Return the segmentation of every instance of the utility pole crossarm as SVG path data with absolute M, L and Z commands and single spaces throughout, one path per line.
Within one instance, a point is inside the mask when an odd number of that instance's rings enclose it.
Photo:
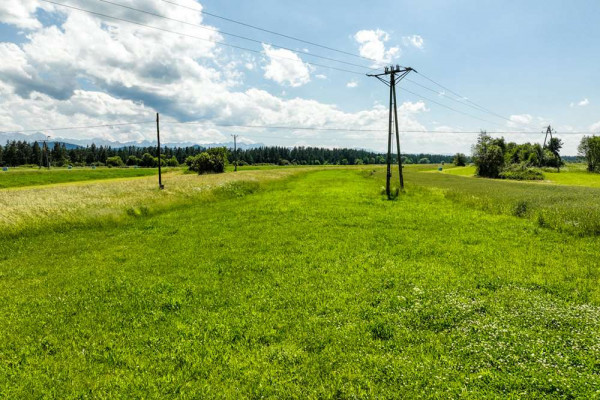
M 377 77 L 394 74 L 402 74 L 402 78 L 403 77 L 407 74 L 412 71 L 417 72 L 417 71 L 410 67 L 401 67 L 397 65 L 398 66 L 385 67 L 385 69 L 383 73 L 375 74 L 367 74 L 368 77 Z

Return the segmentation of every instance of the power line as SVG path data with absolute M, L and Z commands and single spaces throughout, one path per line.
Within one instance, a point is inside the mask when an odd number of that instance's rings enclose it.
M 515 123 L 516 122 L 511 119 L 494 112 L 472 101 L 465 96 L 463 96 L 437 82 L 423 74 L 419 73 L 422 77 L 434 84 L 451 93 L 455 95 L 459 98 L 462 98 L 469 103 L 485 112 L 489 113 L 499 118 Z
M 291 48 L 247 37 L 247 36 L 240 35 L 201 25 L 173 18 L 160 14 L 136 8 L 106 0 L 96 0 L 98 1 L 131 10 L 165 19 L 171 21 L 176 22 L 206 30 L 237 38 L 251 42 L 271 46 L 278 49 L 282 49 L 290 51 L 298 55 L 304 55 L 353 66 L 366 69 L 371 69 L 371 67 L 349 62 L 312 53 L 302 53 Z
M 296 41 L 318 47 L 332 51 L 375 62 L 379 62 L 380 61 L 371 58 L 337 49 L 324 45 L 305 40 L 292 36 L 284 34 L 270 30 L 246 23 L 236 20 L 224 17 L 196 8 L 187 6 L 168 0 L 161 0 L 161 1 L 180 7 L 195 11 L 200 13 L 206 15 L 250 28 Z
M 144 27 L 174 34 L 181 36 L 214 43 L 218 45 L 225 46 L 241 50 L 263 55 L 262 51 L 255 50 L 218 41 L 187 34 L 149 25 L 134 21 L 97 12 L 73 6 L 55 2 L 51 0 L 40 0 L 42 1 L 67 8 L 103 17 L 125 22 Z M 273 56 L 270 58 L 287 60 L 320 67 L 321 67 L 362 76 L 365 74 L 358 72 L 349 70 L 311 62 L 305 62 L 301 60 L 287 57 Z M 495 123 L 479 118 L 445 105 L 414 92 L 404 89 L 406 91 L 450 110 L 490 124 L 496 125 Z
M 138 22 L 93 11 L 73 6 L 55 2 L 50 0 L 39 0 L 52 4 L 71 9 L 107 18 L 129 23 L 147 28 L 170 33 L 184 37 L 187 37 L 208 42 L 214 43 L 221 46 L 225 46 L 262 55 L 262 51 L 251 49 L 214 40 L 204 38 L 167 29 L 145 24 Z M 340 68 L 312 62 L 306 62 L 299 59 L 271 55 L 268 57 L 275 59 L 287 60 L 324 68 L 326 68 L 343 72 L 364 76 L 363 73 Z
M 489 114 L 495 116 L 499 116 L 494 113 L 486 111 L 481 108 L 469 103 L 463 102 L 460 98 L 456 98 L 449 96 L 442 92 L 440 92 L 427 86 L 421 84 L 413 80 L 406 78 L 405 80 L 410 82 L 415 85 L 448 99 L 456 102 L 459 104 L 470 107 L 478 111 L 483 111 Z M 508 121 L 514 122 L 509 119 Z M 502 117 L 500 118 L 507 119 Z
M 343 132 L 375 132 L 379 133 L 388 131 L 385 129 L 363 129 L 349 128 L 315 127 L 289 126 L 257 125 L 231 124 L 216 124 L 209 121 L 192 121 L 188 122 L 168 121 L 163 121 L 164 124 L 191 125 L 205 125 L 208 127 L 231 127 L 238 128 L 261 129 L 288 130 L 326 131 Z M 461 134 L 479 134 L 482 130 L 474 131 L 446 130 L 399 130 L 400 133 L 438 133 Z M 486 133 L 491 134 L 540 134 L 536 131 L 502 131 L 496 130 L 494 131 L 486 130 Z M 594 132 L 580 131 L 568 131 L 561 134 L 594 134 Z
M 473 115 L 456 109 L 452 107 L 443 104 L 429 98 L 421 95 L 417 93 L 411 91 L 405 88 L 402 88 L 401 91 L 404 91 L 419 97 L 422 99 L 426 100 L 433 103 L 450 110 L 461 114 L 469 117 L 475 119 L 494 125 L 500 125 L 498 124 L 493 122 Z

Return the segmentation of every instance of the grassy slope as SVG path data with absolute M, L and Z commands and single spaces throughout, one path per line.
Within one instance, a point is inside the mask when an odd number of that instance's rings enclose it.
M 383 175 L 331 170 L 299 175 L 270 185 L 270 189 L 243 197 L 243 184 L 221 190 L 220 201 L 207 200 L 124 225 L 21 238 L 0 246 L 0 398 L 85 396 L 110 397 L 368 397 L 557 397 L 593 398 L 600 384 L 598 257 L 596 238 L 579 238 L 540 228 L 529 220 L 478 212 L 408 183 L 408 195 L 395 202 L 383 201 L 378 194 Z
M 100 168 L 93 170 L 90 168 L 81 169 L 77 168 L 72 170 L 64 169 L 53 169 L 49 170 L 41 169 L 11 169 L 6 172 L 0 172 L 0 189 L 19 187 L 46 185 L 71 182 L 76 182 L 109 179 L 139 177 L 159 174 L 157 169 L 111 168 Z

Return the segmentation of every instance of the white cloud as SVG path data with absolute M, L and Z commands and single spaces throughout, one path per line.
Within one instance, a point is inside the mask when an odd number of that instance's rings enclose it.
M 590 104 L 590 102 L 588 98 L 586 98 L 576 103 L 572 102 L 571 104 L 570 102 L 570 107 L 573 108 L 576 106 L 583 107 L 584 107 Z
M 264 67 L 265 74 L 265 78 L 270 79 L 282 85 L 287 85 L 293 87 L 298 87 L 310 82 L 310 72 L 309 65 L 304 63 L 296 53 L 285 49 L 274 49 L 269 45 L 263 44 L 263 48 L 266 55 L 269 59 L 269 64 Z
M 590 129 L 590 131 L 596 132 L 600 133 L 600 120 L 599 122 L 592 124 L 589 129 Z
M 358 82 L 354 80 L 353 80 L 349 82 L 345 85 L 349 88 L 356 88 L 358 86 Z
M 402 112 L 414 114 L 422 112 L 430 111 L 429 110 L 424 102 L 425 101 L 419 100 L 421 101 L 413 102 L 408 102 L 410 101 L 405 102 L 399 107 L 399 111 Z
M 2 0 L 0 7 L 0 21 L 3 23 L 13 25 L 19 28 L 26 29 L 34 29 L 39 28 L 43 25 L 36 19 L 34 14 L 38 8 L 52 10 L 53 6 L 48 3 L 43 3 L 36 0 Z
M 516 115 L 512 115 L 509 117 L 510 121 L 506 124 L 510 127 L 521 127 L 530 125 L 533 121 L 533 116 L 529 114 L 518 114 Z
M 413 35 L 409 36 L 405 36 L 402 38 L 405 46 L 411 46 L 419 49 L 423 49 L 424 43 L 424 39 L 419 35 Z
M 29 7 L 16 26 L 32 26 L 25 44 L 0 43 L 0 124 L 7 129 L 20 130 L 62 126 L 82 126 L 152 120 L 156 111 L 161 113 L 165 142 L 186 142 L 206 143 L 227 140 L 229 133 L 238 132 L 251 140 L 254 134 L 261 135 L 260 130 L 222 127 L 217 125 L 280 125 L 312 127 L 358 128 L 387 130 L 387 107 L 377 106 L 357 112 L 345 112 L 334 105 L 303 98 L 283 99 L 266 91 L 253 88 L 240 90 L 244 68 L 258 61 L 251 58 L 230 55 L 210 42 L 189 39 L 119 22 L 107 21 L 77 11 L 63 10 L 54 15 L 59 25 L 43 27 L 40 23 L 25 22 L 26 18 L 35 18 L 35 7 Z M 298 86 L 310 81 L 311 70 L 306 63 L 276 59 L 272 55 L 300 59 L 293 53 L 284 53 L 268 47 L 264 49 L 269 59 L 264 74 L 283 85 Z M 363 132 L 341 132 L 334 134 L 317 131 L 301 139 L 308 144 L 329 147 L 367 147 L 381 150 L 385 148 L 386 136 Z M 155 131 L 148 125 L 124 126 L 55 132 L 51 134 L 76 139 L 102 138 L 108 140 L 129 141 L 154 140 Z M 128 5 L 152 10 L 170 17 L 202 25 L 202 15 L 170 6 L 159 0 L 130 0 Z M 415 117 L 425 106 L 404 103 L 399 111 L 400 130 L 426 130 Z M 153 25 L 214 40 L 224 40 L 217 32 L 201 30 L 170 21 L 153 20 Z M 0 3 L 0 16 L 15 11 L 6 5 L 15 3 L 4 1 Z M 206 124 L 190 125 L 169 123 L 174 121 L 207 120 Z M 84 7 L 105 13 L 104 6 L 93 2 Z M 113 6 L 110 14 L 126 17 L 127 13 Z M 281 133 L 293 140 L 295 133 L 285 131 Z M 388 56 L 395 52 L 383 49 Z M 406 147 L 406 151 L 423 149 Z M 23 0 L 22 4 L 37 4 Z M 324 74 L 316 79 L 327 79 Z M 280 134 L 269 132 L 270 137 Z
M 327 76 L 323 74 L 318 74 L 314 76 L 318 79 L 324 80 L 327 79 Z
M 390 40 L 389 34 L 382 30 L 378 29 L 376 30 L 362 30 L 357 32 L 354 36 L 354 38 L 359 45 L 359 52 L 361 56 L 375 60 L 375 66 L 379 66 L 391 63 L 400 56 L 401 52 L 399 47 L 393 47 L 386 49 L 385 43 Z

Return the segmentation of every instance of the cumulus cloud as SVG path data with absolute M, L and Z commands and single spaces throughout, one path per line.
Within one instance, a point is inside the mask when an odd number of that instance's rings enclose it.
M 226 127 L 218 125 L 278 125 L 316 127 L 387 129 L 387 107 L 377 106 L 356 112 L 345 112 L 334 105 L 303 98 L 283 99 L 274 94 L 252 87 L 240 89 L 249 64 L 257 65 L 258 60 L 238 55 L 234 57 L 211 42 L 178 36 L 116 21 L 105 20 L 83 13 L 66 9 L 46 9 L 56 24 L 43 26 L 36 17 L 35 9 L 41 5 L 34 0 L 11 1 L 0 2 L 0 14 L 4 23 L 8 14 L 21 12 L 10 23 L 19 29 L 30 26 L 25 44 L 0 43 L 0 123 L 5 129 L 20 130 L 62 126 L 82 126 L 152 120 L 156 111 L 161 113 L 165 141 L 206 143 L 226 140 L 232 130 L 250 138 L 261 131 Z M 297 55 L 265 46 L 267 65 L 263 68 L 267 78 L 286 86 L 295 87 L 309 83 L 311 71 L 306 63 L 282 59 L 290 58 L 300 60 Z M 289 145 L 302 141 L 313 145 L 367 147 L 380 150 L 385 147 L 386 135 L 358 132 L 343 132 L 333 135 L 316 131 L 315 135 L 297 140 L 294 132 L 282 132 L 289 140 Z M 102 138 L 108 140 L 129 141 L 154 140 L 155 131 L 148 124 L 63 132 L 66 137 L 77 139 Z M 195 24 L 203 24 L 202 15 L 168 5 L 158 0 L 129 0 L 128 5 L 148 10 Z M 224 40 L 218 32 L 190 27 L 175 22 L 152 19 L 151 25 L 212 40 Z M 426 130 L 415 117 L 425 106 L 404 104 L 399 111 L 399 124 L 401 130 Z M 111 7 L 110 14 L 131 19 L 130 11 Z M 106 13 L 106 6 L 92 1 L 84 7 Z M 173 124 L 192 120 L 205 120 L 202 124 Z M 383 49 L 384 56 L 392 57 L 395 51 Z M 388 40 L 380 33 L 375 33 L 379 40 Z
M 359 52 L 361 56 L 375 60 L 377 66 L 391 63 L 400 56 L 401 52 L 399 47 L 386 48 L 386 44 L 390 39 L 389 34 L 382 30 L 378 29 L 376 30 L 362 30 L 357 32 L 354 36 L 355 41 L 359 44 Z
M 356 88 L 358 86 L 358 82 L 354 80 L 353 80 L 349 82 L 345 85 L 349 88 Z
M 584 107 L 590 104 L 590 102 L 587 97 L 584 99 L 576 103 L 575 102 L 571 102 L 570 105 L 571 108 L 574 108 L 575 106 Z
M 420 100 L 421 101 L 413 102 L 409 102 L 409 101 L 402 103 L 402 105 L 398 109 L 402 112 L 414 114 L 418 113 L 423 112 L 429 111 L 424 101 Z
M 263 48 L 266 55 L 269 59 L 269 63 L 263 68 L 265 72 L 265 78 L 270 79 L 281 85 L 285 85 L 293 87 L 298 87 L 306 84 L 310 82 L 310 72 L 309 65 L 304 63 L 296 53 L 285 49 L 275 49 L 269 45 L 263 44 Z
M 19 28 L 26 29 L 33 29 L 40 28 L 42 25 L 35 16 L 35 13 L 38 8 L 43 9 L 50 10 L 54 9 L 52 5 L 48 3 L 42 3 L 36 0 L 3 0 L 0 4 L 0 21 L 3 23 L 13 25 Z
M 600 121 L 591 125 L 589 129 L 592 131 L 600 133 Z
M 509 117 L 510 121 L 506 123 L 508 126 L 513 128 L 517 127 L 521 127 L 530 125 L 533 121 L 534 119 L 532 115 L 528 114 L 515 114 L 517 115 L 512 115 Z
M 403 42 L 405 46 L 409 47 L 411 46 L 419 49 L 423 49 L 424 43 L 424 39 L 419 35 L 412 35 L 408 36 L 404 36 L 403 38 Z

